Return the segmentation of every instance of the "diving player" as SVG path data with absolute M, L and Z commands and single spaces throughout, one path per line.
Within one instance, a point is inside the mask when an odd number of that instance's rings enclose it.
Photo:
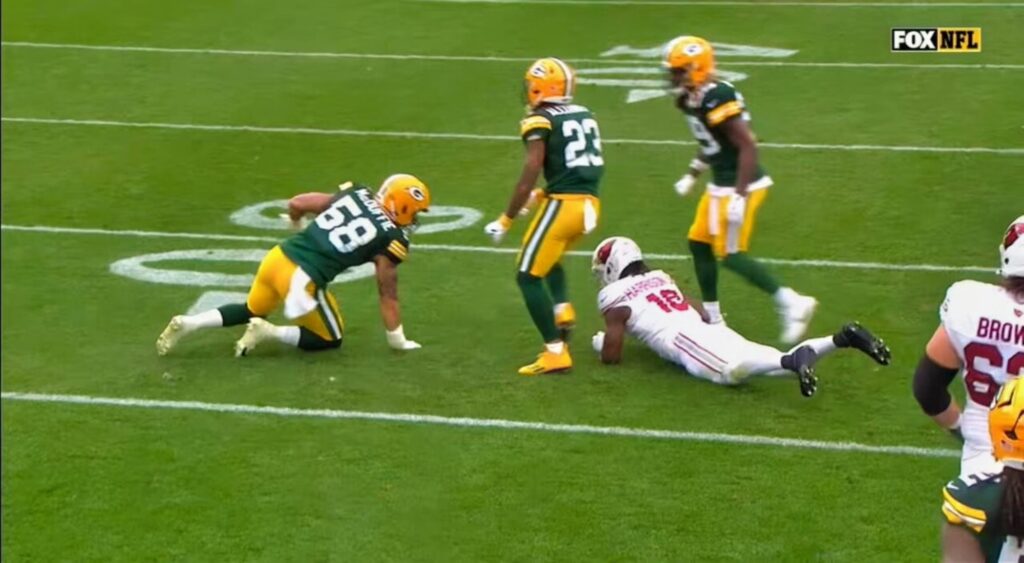
M 684 36 L 672 40 L 665 48 L 663 65 L 668 71 L 672 84 L 680 92 L 675 104 L 684 113 L 699 147 L 697 156 L 691 161 L 689 170 L 676 184 L 677 194 L 687 195 L 701 173 L 710 168 L 713 175 L 700 201 L 688 237 L 697 277 L 708 317 L 711 323 L 723 322 L 718 297 L 718 261 L 775 299 L 782 326 L 780 340 L 787 344 L 796 343 L 806 331 L 817 305 L 817 301 L 780 284 L 763 265 L 747 254 L 757 214 L 774 182 L 759 165 L 755 137 L 749 125 L 750 117 L 742 95 L 729 83 L 716 78 L 714 52 L 710 43 L 700 37 Z
M 431 193 L 422 181 L 412 175 L 396 174 L 386 179 L 376 194 L 367 186 L 345 183 L 337 193 L 307 193 L 294 196 L 289 202 L 288 214 L 294 225 L 308 214 L 316 215 L 307 227 L 270 250 L 261 263 L 245 303 L 231 304 L 192 315 L 174 316 L 156 342 L 158 355 L 166 355 L 183 336 L 200 329 L 248 324 L 247 330 L 235 346 L 236 356 L 244 356 L 265 341 L 274 340 L 309 351 L 337 348 L 342 344 L 344 324 L 336 300 L 327 287 L 337 275 L 349 268 L 371 262 L 376 266 L 381 311 L 388 344 L 396 350 L 409 350 L 421 347 L 417 342 L 406 339 L 401 322 L 397 283 L 397 266 L 407 258 L 409 247 L 406 229 L 416 224 L 417 214 L 428 211 Z M 281 305 L 294 326 L 276 326 L 263 319 Z
M 881 365 L 890 364 L 891 354 L 886 345 L 865 328 L 856 323 L 847 324 L 832 336 L 809 339 L 786 354 L 772 347 L 751 342 L 722 323 L 707 323 L 696 304 L 689 302 L 669 275 L 661 270 L 649 270 L 635 241 L 624 237 L 611 237 L 600 244 L 593 254 L 592 267 L 602 284 L 598 299 L 599 308 L 605 320 L 606 328 L 594 336 L 592 344 L 604 363 L 612 364 L 620 361 L 624 338 L 627 333 L 638 338 L 665 360 L 684 368 L 691 374 L 721 384 L 738 384 L 750 376 L 797 374 L 803 396 L 812 396 L 818 387 L 813 366 L 819 358 L 841 348 L 857 348 Z
M 529 113 L 521 123 L 520 134 L 525 144 L 526 154 L 522 173 L 505 212 L 485 227 L 485 232 L 496 244 L 501 241 L 513 222 L 530 199 L 539 176 L 543 170 L 546 183 L 537 212 L 523 240 L 517 263 L 517 281 L 532 319 L 544 342 L 544 349 L 536 361 L 519 369 L 520 374 L 530 376 L 571 370 L 572 360 L 564 338 L 575 323 L 576 315 L 568 296 L 565 272 L 560 261 L 568 248 L 596 227 L 600 205 L 598 190 L 604 168 L 599 127 L 594 117 L 586 107 L 572 103 L 575 87 L 575 73 L 569 65 L 557 58 L 543 58 L 532 64 L 525 74 L 525 90 Z

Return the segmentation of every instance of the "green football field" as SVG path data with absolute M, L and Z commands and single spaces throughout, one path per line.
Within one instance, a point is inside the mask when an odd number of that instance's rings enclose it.
M 564 0 L 432 1 L 12 0 L 2 3 L 3 554 L 6 561 L 494 561 L 928 561 L 937 559 L 941 486 L 958 471 L 957 444 L 919 413 L 909 382 L 948 285 L 963 278 L 995 281 L 998 242 L 1007 223 L 1024 212 L 1024 124 L 1019 99 L 1024 80 L 1024 3 L 724 2 Z M 684 120 L 663 94 L 655 48 L 679 34 L 701 34 L 720 45 L 720 65 L 749 102 L 764 164 L 777 182 L 759 218 L 753 249 L 784 282 L 822 302 L 810 332 L 823 335 L 856 318 L 888 340 L 895 360 L 885 369 L 850 351 L 822 361 L 818 395 L 805 400 L 791 378 L 757 379 L 733 389 L 693 379 L 631 341 L 622 366 L 602 367 L 590 348 L 590 335 L 600 327 L 587 253 L 603 236 L 629 235 L 685 288 L 696 288 L 684 238 L 698 198 L 679 198 L 671 188 L 696 150 Z M 330 190 L 347 179 L 376 185 L 392 172 L 416 173 L 430 185 L 438 209 L 413 238 L 409 262 L 400 268 L 405 329 L 424 348 L 403 355 L 387 349 L 370 271 L 360 269 L 333 284 L 347 324 L 343 349 L 311 355 L 269 345 L 241 360 L 231 354 L 241 328 L 200 333 L 158 358 L 153 343 L 172 315 L 243 296 L 261 255 L 286 235 L 279 201 L 303 190 Z M 526 220 L 495 248 L 481 229 L 504 208 L 521 166 L 521 77 L 530 60 L 549 55 L 564 57 L 580 71 L 577 101 L 592 108 L 601 124 L 606 162 L 601 225 L 565 262 L 579 319 L 572 374 L 535 378 L 515 375 L 541 348 L 515 282 L 515 254 Z M 720 292 L 729 324 L 753 340 L 777 345 L 778 322 L 771 301 L 726 271 Z M 970 54 L 890 53 L 890 27 L 980 26 L 984 51 Z

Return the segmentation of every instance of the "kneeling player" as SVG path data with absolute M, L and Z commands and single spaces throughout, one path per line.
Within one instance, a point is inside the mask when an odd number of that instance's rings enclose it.
M 341 347 L 344 326 L 336 300 L 327 288 L 330 281 L 348 268 L 371 262 L 376 266 L 381 311 L 388 343 L 393 349 L 408 350 L 421 347 L 417 343 L 406 339 L 401 323 L 397 287 L 397 267 L 407 256 L 409 245 L 405 229 L 415 225 L 418 213 L 427 211 L 431 196 L 426 185 L 416 177 L 404 173 L 387 178 L 375 196 L 369 187 L 345 183 L 338 193 L 304 193 L 289 200 L 289 217 L 296 225 L 305 215 L 316 214 L 315 219 L 303 230 L 271 249 L 261 263 L 245 304 L 231 304 L 193 315 L 180 315 L 173 317 L 156 343 L 158 355 L 166 355 L 184 335 L 199 329 L 248 324 L 247 331 L 235 345 L 236 356 L 243 356 L 264 341 L 274 340 L 309 351 Z M 284 315 L 297 326 L 276 326 L 263 319 L 283 304 Z
M 669 275 L 660 270 L 652 271 L 645 264 L 639 247 L 630 238 L 612 237 L 602 242 L 594 252 L 592 265 L 603 286 L 598 298 L 600 309 L 605 319 L 606 329 L 593 337 L 593 345 L 604 363 L 619 363 L 625 334 L 629 333 L 641 340 L 663 358 L 686 369 L 690 374 L 721 384 L 738 384 L 750 376 L 797 374 L 802 395 L 810 397 L 815 393 L 817 384 L 813 366 L 819 358 L 839 348 L 851 347 L 860 350 L 882 365 L 888 365 L 891 357 L 890 350 L 883 342 L 857 323 L 847 324 L 833 336 L 809 339 L 787 353 L 750 341 L 721 323 L 707 323 L 695 304 L 689 303 Z

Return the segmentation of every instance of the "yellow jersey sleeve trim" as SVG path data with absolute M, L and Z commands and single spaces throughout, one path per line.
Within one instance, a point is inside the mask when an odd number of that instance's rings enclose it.
M 743 109 L 741 105 L 738 101 L 730 101 L 708 112 L 706 116 L 707 121 L 710 126 L 716 126 L 729 118 L 742 113 Z
M 529 132 L 535 129 L 544 129 L 551 130 L 552 126 L 551 122 L 546 117 L 538 115 L 534 115 L 522 120 L 520 124 L 520 135 L 524 136 Z
M 965 526 L 976 532 L 981 532 L 985 525 L 987 519 L 984 511 L 970 507 L 960 502 L 951 495 L 948 490 L 943 490 L 944 503 L 942 509 L 944 515 L 950 524 Z
M 389 245 L 387 251 L 393 256 L 399 260 L 403 261 L 407 258 L 408 254 L 408 250 L 401 242 L 397 241 L 392 241 Z

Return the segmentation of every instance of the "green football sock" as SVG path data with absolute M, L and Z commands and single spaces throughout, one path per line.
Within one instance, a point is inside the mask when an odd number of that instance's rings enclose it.
M 559 340 L 560 336 L 555 324 L 552 300 L 544 286 L 543 279 L 520 272 L 517 276 L 517 282 L 521 290 L 529 312 L 545 342 L 551 342 Z
M 702 300 L 706 302 L 718 302 L 717 292 L 718 272 L 717 262 L 710 244 L 690 240 L 689 245 L 693 259 L 695 271 L 702 296 Z
M 228 304 L 218 308 L 223 320 L 223 326 L 234 326 L 248 323 L 249 319 L 253 317 L 253 313 L 249 310 L 245 304 Z
M 568 298 L 567 280 L 564 269 L 561 264 L 557 264 L 550 272 L 545 279 L 552 296 L 554 303 L 568 303 Z
M 735 253 L 727 256 L 723 262 L 724 266 L 740 275 L 752 284 L 766 292 L 773 295 L 779 290 L 780 285 L 761 263 L 752 258 L 745 253 Z
M 315 333 L 305 328 L 300 327 L 300 332 L 298 348 L 307 351 L 317 351 L 336 348 L 340 347 L 342 343 L 342 339 L 334 340 L 326 340 L 322 338 Z

